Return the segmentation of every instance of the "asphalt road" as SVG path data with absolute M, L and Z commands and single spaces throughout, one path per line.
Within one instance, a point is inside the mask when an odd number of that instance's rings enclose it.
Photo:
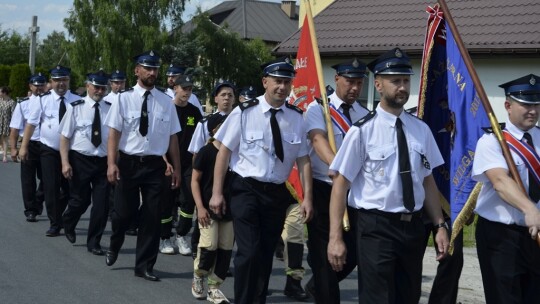
M 83 216 L 77 228 L 77 242 L 72 246 L 63 235 L 52 238 L 44 236 L 50 224 L 45 214 L 38 217 L 38 223 L 29 223 L 25 221 L 21 197 L 19 173 L 19 163 L 0 163 L 0 303 L 38 303 L 153 303 L 166 304 L 203 303 L 207 302 L 194 299 L 191 293 L 191 283 L 193 267 L 192 257 L 159 255 L 154 271 L 161 278 L 161 282 L 150 282 L 134 276 L 135 244 L 136 237 L 127 236 L 117 262 L 111 267 L 105 266 L 105 258 L 87 252 L 85 244 L 88 213 Z M 275 260 L 273 273 L 270 284 L 271 294 L 267 299 L 267 303 L 295 303 L 281 293 L 285 284 L 284 262 Z M 341 284 L 342 296 L 342 303 L 357 303 L 356 279 L 358 275 L 354 272 Z M 222 286 L 222 290 L 233 303 L 233 278 L 228 278 Z M 108 246 L 110 233 L 109 225 L 101 244 L 105 250 Z M 307 279 L 311 274 L 306 262 L 304 263 Z

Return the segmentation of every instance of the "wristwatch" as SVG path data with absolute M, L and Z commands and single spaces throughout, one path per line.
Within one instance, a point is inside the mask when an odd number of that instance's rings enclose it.
M 436 230 L 441 229 L 439 228 L 444 228 L 448 231 L 449 231 L 449 227 L 447 223 L 448 222 L 444 222 L 440 223 L 436 225 L 435 224 L 433 229 Z

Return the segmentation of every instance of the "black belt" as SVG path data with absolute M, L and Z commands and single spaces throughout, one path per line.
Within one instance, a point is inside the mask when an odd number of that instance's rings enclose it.
M 392 220 L 409 222 L 414 218 L 421 218 L 422 216 L 422 210 L 417 211 L 410 213 L 392 213 L 383 211 L 376 209 L 356 209 L 361 213 L 367 213 L 374 214 L 385 217 Z
M 125 153 L 121 151 L 119 151 L 120 157 L 125 159 L 128 160 L 136 162 L 145 163 L 154 161 L 159 160 L 163 160 L 163 158 L 162 156 L 152 155 L 140 156 L 134 155 L 130 155 Z
M 232 171 L 234 175 L 236 175 L 240 178 L 241 178 L 247 183 L 253 187 L 264 191 L 271 191 L 279 189 L 283 187 L 285 187 L 285 183 L 275 184 L 277 183 L 267 182 L 262 182 L 250 177 L 243 178 L 238 174 L 236 172 Z

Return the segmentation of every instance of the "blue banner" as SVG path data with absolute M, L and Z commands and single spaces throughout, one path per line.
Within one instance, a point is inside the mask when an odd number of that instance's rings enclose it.
M 476 183 L 471 178 L 472 164 L 477 141 L 482 136 L 484 132 L 481 128 L 491 126 L 485 110 L 475 88 L 472 80 L 450 29 L 447 25 L 446 38 L 448 93 L 448 97 L 450 114 L 454 121 L 455 127 L 450 137 L 450 196 L 451 216 L 453 221 L 456 218 L 465 203 Z

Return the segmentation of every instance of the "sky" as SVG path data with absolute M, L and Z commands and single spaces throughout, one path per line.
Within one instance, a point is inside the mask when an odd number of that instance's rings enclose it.
M 2 0 L 0 3 L 0 26 L 1 30 L 13 30 L 22 34 L 26 34 L 32 22 L 32 16 L 38 16 L 38 25 L 40 28 L 38 35 L 38 39 L 42 40 L 49 34 L 55 30 L 66 32 L 63 25 L 63 19 L 68 17 L 68 11 L 72 6 L 72 2 L 67 0 L 49 0 L 45 1 L 41 0 Z M 182 17 L 184 21 L 190 20 L 199 5 L 205 11 L 224 1 L 216 0 L 187 0 L 186 7 Z M 280 2 L 280 0 L 266 0 L 273 2 Z

